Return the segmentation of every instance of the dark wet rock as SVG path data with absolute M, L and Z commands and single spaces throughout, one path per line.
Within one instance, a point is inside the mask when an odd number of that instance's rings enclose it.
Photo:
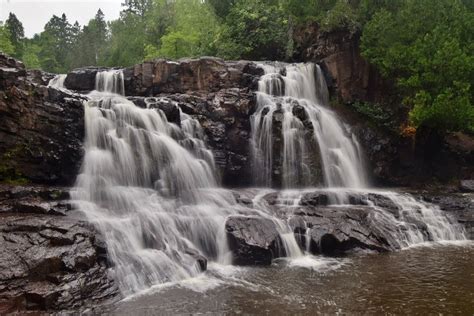
M 102 71 L 108 69 L 101 67 L 85 67 L 81 68 L 75 69 L 68 73 L 66 78 L 64 84 L 66 88 L 72 90 L 85 93 L 89 92 L 95 89 L 95 80 L 97 72 Z
M 105 245 L 101 237 L 91 225 L 70 214 L 69 202 L 61 199 L 68 198 L 68 190 L 57 187 L 18 187 L 1 185 L 0 190 L 0 306 L 6 310 L 1 313 L 27 309 L 38 310 L 59 310 L 84 307 L 118 295 L 118 290 L 107 274 L 108 263 Z
M 313 192 L 306 194 L 302 197 L 300 201 L 300 205 L 307 206 L 313 206 L 328 205 L 329 203 L 329 198 L 327 193 L 316 192 Z
M 382 252 L 396 249 L 398 244 L 396 240 L 389 240 L 390 236 L 386 233 L 392 229 L 388 224 L 387 227 L 381 227 L 382 223 L 374 221 L 372 216 L 376 213 L 372 208 L 361 206 L 348 206 L 346 207 L 320 207 L 316 209 L 312 208 L 302 208 L 295 212 L 294 216 L 301 217 L 299 224 L 294 226 L 295 233 L 299 234 L 309 228 L 310 243 L 309 248 L 311 252 L 327 254 L 342 253 L 363 250 Z M 301 223 L 305 223 L 305 227 L 301 227 Z
M 474 193 L 474 180 L 462 180 L 460 183 L 460 190 L 463 192 L 469 192 Z
M 273 259 L 281 256 L 281 241 L 275 223 L 270 219 L 252 216 L 230 216 L 227 220 L 225 226 L 230 249 L 233 254 L 233 263 L 239 265 L 251 265 L 270 264 Z
M 59 184 L 72 184 L 78 172 L 83 153 L 82 144 L 84 134 L 83 109 L 82 99 L 76 95 L 73 95 L 38 84 L 36 80 L 31 80 L 23 65 L 0 53 L 0 68 L 3 72 L 0 76 L 0 182 L 23 183 L 28 181 L 36 183 Z
M 194 91 L 216 92 L 222 89 L 238 87 L 243 88 L 250 87 L 256 84 L 255 78 L 263 74 L 263 70 L 257 67 L 254 63 L 246 61 L 228 62 L 218 58 L 208 57 L 203 57 L 196 59 L 182 59 L 177 62 L 160 59 L 152 61 L 148 61 L 127 69 L 124 73 L 125 77 L 125 86 L 127 95 L 143 96 L 154 96 L 165 93 L 168 94 L 178 93 L 185 94 Z

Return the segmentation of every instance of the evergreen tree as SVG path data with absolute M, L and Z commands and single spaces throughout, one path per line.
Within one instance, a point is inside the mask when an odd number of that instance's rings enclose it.
M 10 13 L 8 19 L 6 20 L 5 27 L 10 33 L 10 38 L 11 42 L 14 47 L 14 52 L 13 57 L 20 57 L 23 52 L 24 37 L 25 38 L 23 25 L 18 19 L 14 13 Z
M 10 33 L 8 29 L 1 24 L 0 25 L 0 52 L 2 52 L 10 55 L 14 53 L 15 50 L 13 45 L 10 39 Z

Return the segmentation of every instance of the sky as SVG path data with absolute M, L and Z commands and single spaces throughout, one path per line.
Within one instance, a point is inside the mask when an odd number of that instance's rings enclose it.
M 123 0 L 31 0 L 0 0 L 0 21 L 5 21 L 8 17 L 9 13 L 13 12 L 23 24 L 26 36 L 31 37 L 36 33 L 40 33 L 53 14 L 60 16 L 65 13 L 71 25 L 77 20 L 81 26 L 85 25 L 90 19 L 94 17 L 99 7 L 104 12 L 106 21 L 114 20 L 118 18 Z

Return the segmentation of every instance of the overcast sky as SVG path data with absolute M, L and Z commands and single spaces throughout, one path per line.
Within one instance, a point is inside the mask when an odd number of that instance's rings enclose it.
M 99 8 L 104 12 L 106 20 L 110 21 L 118 18 L 123 0 L 32 0 L 0 0 L 0 20 L 4 21 L 8 18 L 9 12 L 13 12 L 23 24 L 26 37 L 31 37 L 36 33 L 43 31 L 44 26 L 54 14 L 59 16 L 65 13 L 68 19 L 71 24 L 77 20 L 82 26 L 88 22 L 96 13 Z

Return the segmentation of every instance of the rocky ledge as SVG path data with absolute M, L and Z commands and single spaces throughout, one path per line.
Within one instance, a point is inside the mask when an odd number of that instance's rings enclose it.
M 113 282 L 108 276 L 105 245 L 93 227 L 71 211 L 68 191 L 58 187 L 26 187 L 0 186 L 0 314 L 23 310 L 58 310 L 82 308 L 116 296 L 118 291 Z
M 235 264 L 244 265 L 269 265 L 273 259 L 290 255 L 285 250 L 283 236 L 293 234 L 300 248 L 313 254 L 336 255 L 358 252 L 380 252 L 395 251 L 407 246 L 404 231 L 415 230 L 421 234 L 424 241 L 434 240 L 426 224 L 413 214 L 405 212 L 392 200 L 383 194 L 373 193 L 350 193 L 341 199 L 341 195 L 336 192 L 315 190 L 302 193 L 295 205 L 295 199 L 286 197 L 279 192 L 268 193 L 256 202 L 256 190 L 241 190 L 234 193 L 238 202 L 244 206 L 242 214 L 229 217 L 226 223 L 226 229 L 230 248 L 233 254 Z M 438 204 L 451 223 L 465 228 L 467 238 L 474 239 L 474 195 L 462 194 L 416 194 L 418 199 L 429 203 Z M 289 224 L 290 230 L 285 227 Z

